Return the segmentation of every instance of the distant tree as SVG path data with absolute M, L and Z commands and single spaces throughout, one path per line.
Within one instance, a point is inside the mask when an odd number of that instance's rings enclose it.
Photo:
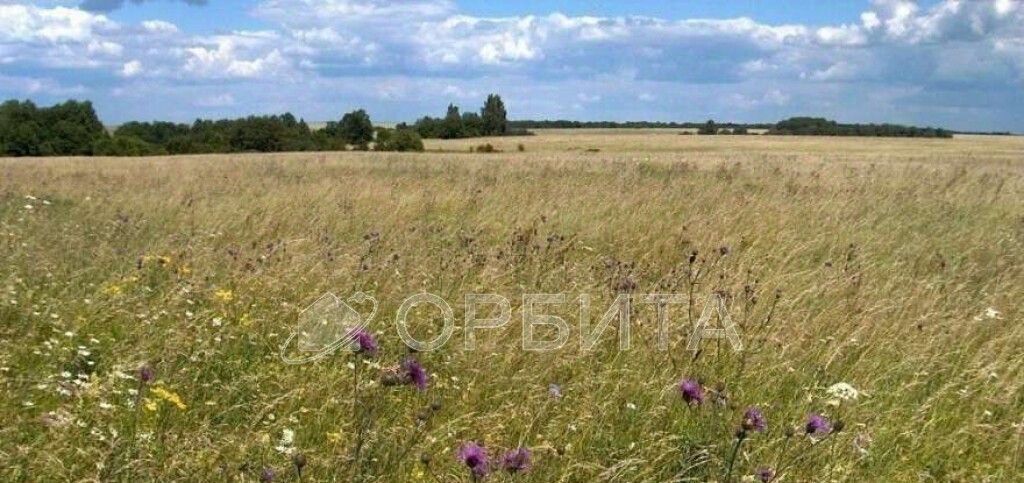
M 444 139 L 457 139 L 466 137 L 464 122 L 458 107 L 452 104 L 449 104 L 443 123 L 440 137 Z
M 355 147 L 357 149 L 367 149 L 368 144 L 373 141 L 374 131 L 372 123 L 368 114 L 362 108 L 345 114 L 338 125 L 338 132 L 337 133 L 344 142 Z
M 407 128 L 399 129 L 386 129 L 378 130 L 375 145 L 375 150 L 380 151 L 397 151 L 401 152 L 410 151 L 423 151 L 424 147 L 421 136 L 415 130 Z
M 749 134 L 748 129 L 744 126 L 737 126 L 732 130 L 732 134 L 737 135 L 745 135 Z
M 67 101 L 48 108 L 38 108 L 30 101 L 21 102 L 10 101 L 0 105 L 0 152 L 9 155 L 92 155 L 92 148 L 95 141 L 106 135 L 106 131 L 100 122 L 90 102 Z
M 167 154 L 165 150 L 159 146 L 154 145 L 136 137 L 128 135 L 115 135 L 108 137 L 103 137 L 95 142 L 93 148 L 93 154 L 100 156 L 143 156 Z
M 40 136 L 42 135 L 37 107 L 30 101 L 20 102 L 13 100 L 0 104 L 0 154 L 11 156 L 31 156 L 40 155 Z
M 718 134 L 718 130 L 717 126 L 713 120 L 708 120 L 705 124 L 698 129 L 698 134 L 703 135 L 713 135 Z
M 482 135 L 483 129 L 483 122 L 481 116 L 474 112 L 466 112 L 462 114 L 463 131 L 464 137 L 478 137 Z
M 81 102 L 71 100 L 40 111 L 41 123 L 44 134 L 41 140 L 43 144 L 43 154 L 64 155 L 91 155 L 94 141 L 106 135 L 106 131 L 95 112 L 90 101 Z
M 114 136 L 132 136 L 148 143 L 159 145 L 166 145 L 173 139 L 189 135 L 189 126 L 185 124 L 179 124 L 168 122 L 128 122 L 118 127 L 114 132 Z
M 495 94 L 490 94 L 481 110 L 482 127 L 481 132 L 484 136 L 499 136 L 505 134 L 508 128 L 507 113 L 503 102 L 500 96 Z

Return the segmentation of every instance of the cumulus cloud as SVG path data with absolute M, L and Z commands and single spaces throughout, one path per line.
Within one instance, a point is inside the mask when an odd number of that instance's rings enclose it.
M 280 37 L 274 32 L 238 32 L 230 35 L 221 35 L 202 40 L 199 45 L 184 48 L 185 61 L 183 67 L 185 72 L 205 78 L 250 78 L 286 74 L 289 70 L 291 64 L 278 48 L 272 47 Z
M 80 10 L 65 7 L 43 8 L 30 5 L 0 5 L 0 19 L 4 19 L 0 27 L 0 43 L 27 43 L 48 42 L 52 43 L 71 42 L 88 42 L 97 32 L 114 27 L 114 23 L 102 15 L 97 15 Z

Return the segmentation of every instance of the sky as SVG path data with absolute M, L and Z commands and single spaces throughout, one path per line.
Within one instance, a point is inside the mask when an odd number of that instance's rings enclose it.
M 314 122 L 341 118 L 342 113 L 364 107 L 377 122 L 409 121 L 426 114 L 442 116 L 449 102 L 476 111 L 490 92 L 502 95 L 512 119 L 535 119 L 771 122 L 794 115 L 824 116 L 846 122 L 891 122 L 969 130 L 1024 130 L 1024 0 L 632 0 L 541 0 L 508 2 L 463 0 L 0 0 L 0 98 L 30 99 L 44 106 L 70 98 L 92 100 L 103 122 L 114 124 L 130 120 L 188 120 L 288 112 Z

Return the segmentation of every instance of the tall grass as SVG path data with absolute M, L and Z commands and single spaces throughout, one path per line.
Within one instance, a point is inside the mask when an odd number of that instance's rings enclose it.
M 544 133 L 527 141 L 525 153 L 412 155 L 367 153 L 186 157 L 181 158 L 0 160 L 0 421 L 0 472 L 6 480 L 256 480 L 269 468 L 280 482 L 297 478 L 295 458 L 301 454 L 306 481 L 469 481 L 471 472 L 454 455 L 465 441 L 485 445 L 493 459 L 509 448 L 530 447 L 534 466 L 526 474 L 490 476 L 497 481 L 674 481 L 739 479 L 771 466 L 783 481 L 867 480 L 1008 481 L 1024 471 L 1022 448 L 1024 243 L 1024 170 L 1015 141 L 953 140 L 772 140 L 671 138 L 671 150 L 644 149 L 640 137 L 658 144 L 660 134 L 632 134 L 624 138 Z M 633 348 L 621 352 L 611 331 L 594 352 L 580 350 L 577 304 L 547 307 L 575 327 L 567 348 L 541 353 L 521 351 L 521 293 L 590 293 L 601 313 L 620 291 L 694 294 L 694 306 L 674 307 L 669 351 L 657 351 L 655 311 L 641 305 L 634 311 Z M 381 347 L 376 358 L 341 352 L 312 365 L 284 365 L 277 354 L 303 306 L 329 290 L 344 296 L 361 290 L 376 296 L 384 319 L 371 327 Z M 388 371 L 409 357 L 390 320 L 405 296 L 426 291 L 445 297 L 454 308 L 458 327 L 450 344 L 438 351 L 414 354 L 432 375 L 427 391 L 385 383 Z M 747 346 L 742 354 L 710 341 L 698 356 L 685 350 L 687 328 L 712 293 L 724 293 Z M 512 300 L 513 322 L 502 329 L 477 331 L 477 350 L 462 350 L 462 296 L 470 292 L 504 294 Z M 754 405 L 765 412 L 767 431 L 736 438 L 745 410 Z M 810 413 L 821 413 L 842 430 L 818 439 L 803 434 Z M 698 379 L 707 392 L 703 405 L 686 404 L 676 388 L 683 377 Z M 412 332 L 424 340 L 441 330 L 436 313 L 423 309 Z M 858 399 L 836 403 L 826 389 L 841 381 L 859 390 Z M 138 368 L 151 365 L 156 380 L 140 384 Z

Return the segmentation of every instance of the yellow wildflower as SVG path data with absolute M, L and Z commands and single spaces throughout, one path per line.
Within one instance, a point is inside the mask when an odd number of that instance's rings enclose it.
M 188 407 L 183 402 L 179 395 L 162 387 L 158 386 L 152 389 L 151 392 L 158 397 L 167 401 L 175 406 L 180 410 L 184 410 Z
M 226 289 L 222 289 L 215 292 L 215 297 L 219 300 L 223 302 L 230 302 L 233 298 L 233 291 Z
M 106 286 L 103 290 L 104 294 L 113 296 L 122 294 L 122 287 L 116 284 L 111 284 Z
M 144 405 L 145 409 L 149 411 L 154 412 L 158 409 L 158 406 L 157 401 L 151 400 L 147 398 L 146 397 Z
M 331 432 L 326 433 L 326 437 L 329 442 L 333 443 L 337 443 L 341 441 L 342 437 L 340 430 L 339 432 L 335 432 L 331 433 Z

